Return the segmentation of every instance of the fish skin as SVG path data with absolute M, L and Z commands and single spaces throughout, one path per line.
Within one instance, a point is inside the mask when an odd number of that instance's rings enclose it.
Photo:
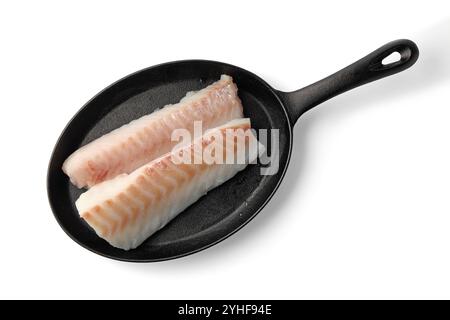
M 237 94 L 237 88 L 232 78 L 226 75 L 222 75 L 220 80 L 197 92 L 189 92 L 179 103 L 167 106 L 159 110 L 135 120 L 81 147 L 68 157 L 61 168 L 68 175 L 72 183 L 79 188 L 88 187 L 113 178 L 122 173 L 129 173 L 152 160 L 170 151 L 176 143 L 171 141 L 171 134 L 174 129 L 181 128 L 187 129 L 192 134 L 194 130 L 194 121 L 202 121 L 203 131 L 222 125 L 231 120 L 243 117 L 243 110 L 241 102 Z
M 250 119 L 235 119 L 222 126 L 209 131 L 189 145 L 173 151 L 139 168 L 129 175 L 125 174 L 97 185 L 82 194 L 75 203 L 80 215 L 94 230 L 99 236 L 115 247 L 126 250 L 135 248 L 209 191 L 226 181 L 245 168 L 247 164 L 255 160 L 258 154 L 258 148 L 262 148 L 250 130 Z M 233 132 L 239 137 L 244 137 L 245 145 L 239 148 L 235 145 L 227 146 L 224 141 L 223 149 L 218 148 L 218 152 L 232 152 L 236 157 L 243 152 L 247 155 L 245 164 L 220 164 L 204 161 L 198 164 L 177 163 L 173 161 L 173 152 L 198 152 L 197 147 L 201 145 L 202 150 L 212 143 L 214 134 L 220 134 L 226 140 L 232 137 Z M 231 132 L 230 129 L 244 129 Z

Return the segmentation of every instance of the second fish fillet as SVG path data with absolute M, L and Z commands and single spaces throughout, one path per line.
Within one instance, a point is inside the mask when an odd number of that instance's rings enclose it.
M 62 169 L 70 178 L 71 182 L 79 188 L 92 186 L 103 181 L 108 180 L 122 173 L 129 173 L 152 160 L 170 151 L 175 144 L 171 139 L 172 130 L 179 128 L 186 128 L 193 134 L 195 121 L 201 121 L 204 131 L 224 124 L 231 120 L 243 117 L 243 110 L 241 102 L 237 94 L 237 88 L 230 76 L 222 75 L 220 80 L 197 92 L 188 94 L 178 103 L 174 105 L 169 105 L 159 110 L 131 122 L 101 137 L 82 147 L 69 156 L 64 163 Z
M 126 250 L 135 248 L 193 203 L 208 192 L 231 178 L 250 163 L 254 162 L 259 154 L 263 149 L 252 132 L 249 119 L 235 119 L 222 126 L 211 130 L 201 137 L 188 145 L 175 150 L 139 168 L 129 175 L 125 174 L 99 184 L 82 194 L 75 203 L 80 215 L 95 231 L 97 235 L 109 242 L 112 246 Z M 202 161 L 195 162 L 196 155 L 202 157 Z

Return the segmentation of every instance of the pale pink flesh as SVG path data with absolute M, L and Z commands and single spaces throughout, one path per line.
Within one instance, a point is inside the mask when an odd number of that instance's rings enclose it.
M 171 135 L 174 129 L 185 128 L 193 135 L 194 127 L 194 121 L 202 121 L 203 131 L 219 126 L 231 120 L 243 117 L 242 105 L 237 93 L 237 88 L 230 76 L 222 75 L 220 80 L 205 88 L 195 93 L 190 93 L 177 104 L 167 106 L 153 113 L 131 122 L 99 138 L 75 151 L 63 164 L 63 170 L 70 178 L 71 182 L 80 188 L 92 186 L 103 181 L 111 179 L 122 173 L 129 173 L 152 160 L 170 151 L 176 143 L 171 141 Z
M 234 139 L 233 134 L 238 137 L 244 137 L 242 145 L 227 145 L 224 141 L 223 148 L 215 151 L 222 153 L 230 152 L 238 158 L 244 155 L 245 163 L 223 164 L 212 162 L 208 163 L 204 161 L 198 164 L 175 163 L 171 152 L 139 168 L 129 175 L 123 175 L 97 185 L 81 195 L 75 204 L 82 218 L 94 229 L 97 234 L 114 246 L 126 250 L 135 248 L 155 232 L 165 226 L 168 222 L 210 190 L 225 182 L 256 159 L 260 146 L 250 129 L 250 119 L 236 119 L 218 128 L 214 129 L 181 150 L 198 150 L 196 146 L 206 147 L 212 143 L 211 134 L 220 134 L 224 140 Z

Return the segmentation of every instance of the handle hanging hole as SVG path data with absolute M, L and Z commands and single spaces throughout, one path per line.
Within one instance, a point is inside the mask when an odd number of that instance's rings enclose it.
M 382 65 L 385 66 L 390 64 L 395 63 L 401 60 L 401 55 L 398 51 L 391 53 L 389 56 L 385 57 L 382 61 Z

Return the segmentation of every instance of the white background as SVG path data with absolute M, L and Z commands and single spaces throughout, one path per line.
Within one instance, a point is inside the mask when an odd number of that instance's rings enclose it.
M 450 104 L 450 11 L 446 1 L 376 1 L 321 1 L 226 1 L 75 1 L 70 4 L 63 1 L 12 1 L 0 3 L 0 79 L 2 158 L 0 257 L 0 298 L 146 298 L 150 299 L 245 298 L 450 298 Z M 293 158 L 287 176 L 273 200 L 249 225 L 227 240 L 201 253 L 169 262 L 146 264 L 123 263 L 97 256 L 74 243 L 59 227 L 49 208 L 46 192 L 46 171 L 52 149 L 65 124 L 86 101 L 111 82 L 139 69 L 171 60 L 197 58 L 225 61 L 253 71 L 281 90 L 294 90 L 334 72 L 387 42 L 399 38 L 415 39 L 421 50 L 420 61 L 408 71 L 344 94 L 305 114 L 296 125 Z

